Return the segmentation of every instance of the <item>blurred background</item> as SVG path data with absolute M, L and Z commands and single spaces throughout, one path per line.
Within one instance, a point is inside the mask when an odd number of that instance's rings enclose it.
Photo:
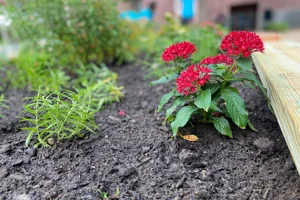
M 122 12 L 130 9 L 137 10 L 147 7 L 152 3 L 156 4 L 153 20 L 160 23 L 164 21 L 164 15 L 168 12 L 179 18 L 184 17 L 184 13 L 190 12 L 191 22 L 196 23 L 207 21 L 218 23 L 220 23 L 233 30 L 258 30 L 267 29 L 274 25 L 285 27 L 287 26 L 291 28 L 300 27 L 300 0 L 225 0 L 219 1 L 221 0 L 129 0 L 126 2 L 120 2 L 118 5 L 118 10 Z
M 218 51 L 217 47 L 220 39 L 231 30 L 247 30 L 263 32 L 276 32 L 290 39 L 300 41 L 300 0 L 294 0 L 175 0 L 114 0 L 108 1 L 96 0 L 0 0 L 0 57 L 16 57 L 21 44 L 30 49 L 39 49 L 57 56 L 59 60 L 63 60 L 69 64 L 78 58 L 85 63 L 93 61 L 110 63 L 112 62 L 121 63 L 140 59 L 141 51 L 148 60 L 158 57 L 163 49 L 172 43 L 187 40 L 207 50 L 196 55 L 197 59 L 202 59 L 206 56 L 215 55 Z

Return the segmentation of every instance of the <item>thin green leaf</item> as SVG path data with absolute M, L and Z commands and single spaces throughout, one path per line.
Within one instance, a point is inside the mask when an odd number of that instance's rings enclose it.
M 258 131 L 253 125 L 249 119 L 248 120 L 248 125 L 251 130 L 255 132 L 259 132 Z
M 172 74 L 170 74 L 166 76 L 164 76 L 157 80 L 150 83 L 151 87 L 153 85 L 164 83 L 166 83 L 176 79 L 177 77 L 178 79 L 178 74 L 176 73 Z
M 27 136 L 26 138 L 25 145 L 27 148 L 31 140 L 33 135 L 34 135 L 35 132 L 34 131 L 30 131 Z

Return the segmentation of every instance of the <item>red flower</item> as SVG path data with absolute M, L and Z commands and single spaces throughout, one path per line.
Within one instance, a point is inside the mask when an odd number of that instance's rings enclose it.
M 220 47 L 220 49 L 226 52 L 227 54 L 237 56 L 248 57 L 254 52 L 263 52 L 264 48 L 263 42 L 257 34 L 253 32 L 245 31 L 234 31 L 225 36 L 225 37 L 222 41 Z
M 180 43 L 174 44 L 169 47 L 163 51 L 162 58 L 165 62 L 174 61 L 178 58 L 185 59 L 189 57 L 191 55 L 196 51 L 196 49 L 195 45 L 189 42 L 182 42 Z
M 195 65 L 190 65 L 186 70 L 182 71 L 179 77 L 177 78 L 176 83 L 178 93 L 182 94 L 183 93 L 187 96 L 188 94 L 195 93 L 198 87 L 200 86 L 204 86 L 205 83 L 209 80 L 210 76 L 211 69 L 210 68 L 198 65 L 194 66 Z
M 126 116 L 126 112 L 125 114 L 124 110 L 120 110 L 119 112 L 119 116 L 123 117 Z
M 234 61 L 233 60 L 233 59 L 228 56 L 223 54 L 219 54 L 219 55 L 212 57 L 208 57 L 204 59 L 200 62 L 200 65 L 218 64 L 222 64 L 223 63 L 227 65 L 232 65 Z

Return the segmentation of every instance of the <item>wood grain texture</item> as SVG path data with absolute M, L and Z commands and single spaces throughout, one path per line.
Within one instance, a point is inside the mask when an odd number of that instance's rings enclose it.
M 267 88 L 269 97 L 276 116 L 295 164 L 300 175 L 300 45 L 296 43 L 292 43 L 285 41 L 280 41 L 276 42 L 265 43 L 266 49 L 264 53 L 257 53 L 251 54 L 258 72 L 264 86 Z

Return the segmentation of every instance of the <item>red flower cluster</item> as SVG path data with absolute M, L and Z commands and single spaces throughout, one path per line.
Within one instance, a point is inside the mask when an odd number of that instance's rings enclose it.
M 233 60 L 233 59 L 226 55 L 222 54 L 218 54 L 217 56 L 212 57 L 208 57 L 204 59 L 200 62 L 200 65 L 218 64 L 222 64 L 223 63 L 227 65 L 232 65 L 234 61 Z
M 166 49 L 165 50 L 162 55 L 162 58 L 165 62 L 174 61 L 178 58 L 182 58 L 186 59 L 187 58 L 191 55 L 196 51 L 196 49 L 195 45 L 189 42 L 179 42 L 181 43 L 174 44 L 169 47 Z
M 264 48 L 263 43 L 259 36 L 256 33 L 247 31 L 234 31 L 225 36 L 225 37 L 222 41 L 220 47 L 220 49 L 226 52 L 227 54 L 237 56 L 248 57 L 254 52 L 263 52 Z
M 188 94 L 195 93 L 198 87 L 201 86 L 202 86 L 209 80 L 210 76 L 211 69 L 210 68 L 198 65 L 194 66 L 195 65 L 190 65 L 186 70 L 182 71 L 179 77 L 177 78 L 176 83 L 178 93 L 182 94 L 183 93 L 187 96 Z

